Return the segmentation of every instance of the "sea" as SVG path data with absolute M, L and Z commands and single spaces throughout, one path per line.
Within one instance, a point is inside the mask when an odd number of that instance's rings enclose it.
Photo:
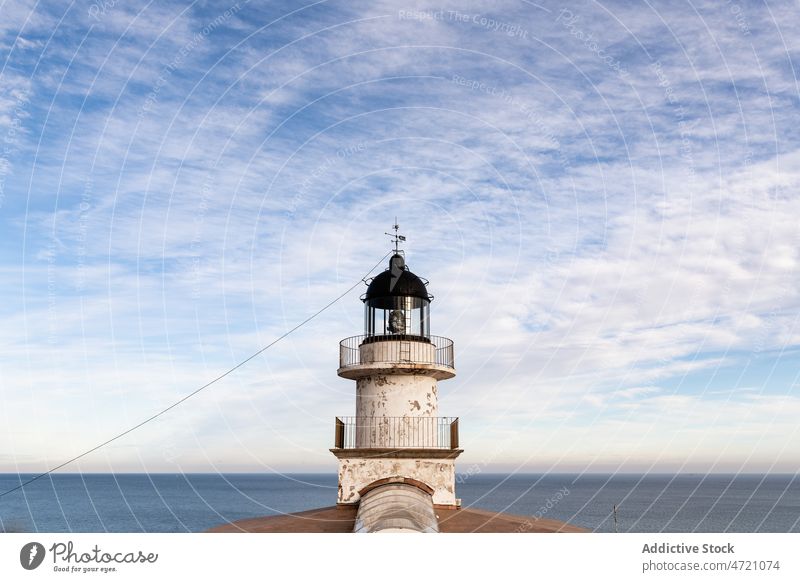
M 479 474 L 457 476 L 457 495 L 462 499 L 462 506 L 564 521 L 599 532 L 800 532 L 800 475 L 645 474 L 578 474 Z M 334 474 L 56 474 L 45 477 L 0 498 L 0 532 L 200 532 L 231 521 L 259 516 L 282 514 L 335 505 L 338 477 Z M 0 494 L 18 485 L 34 475 L 0 474 Z

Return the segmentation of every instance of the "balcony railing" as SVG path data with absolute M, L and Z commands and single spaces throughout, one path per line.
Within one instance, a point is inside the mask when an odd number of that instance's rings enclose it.
M 448 338 L 437 336 L 419 336 L 401 335 L 369 336 L 362 335 L 346 338 L 340 342 L 340 369 L 364 364 L 381 363 L 409 363 L 428 364 L 454 369 L 454 358 L 453 341 Z
M 459 445 L 458 417 L 337 417 L 335 425 L 335 449 L 406 448 L 457 449 Z

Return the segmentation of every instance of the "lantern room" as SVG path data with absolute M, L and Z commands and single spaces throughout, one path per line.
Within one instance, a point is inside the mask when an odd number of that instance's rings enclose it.
M 404 256 L 397 251 L 390 259 L 389 268 L 372 279 L 365 294 L 362 298 L 365 306 L 365 333 L 368 342 L 371 338 L 429 341 L 430 331 L 429 308 L 433 296 L 427 292 L 427 282 L 411 272 L 405 264 Z

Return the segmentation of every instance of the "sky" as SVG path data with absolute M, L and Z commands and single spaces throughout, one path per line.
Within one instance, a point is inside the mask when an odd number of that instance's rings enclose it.
M 355 414 L 355 384 L 336 375 L 339 340 L 363 331 L 360 279 L 391 249 L 386 232 L 399 221 L 409 268 L 430 281 L 432 333 L 454 339 L 457 377 L 440 384 L 440 415 L 460 417 L 463 472 L 797 472 L 800 468 L 798 236 L 800 161 L 797 8 L 794 2 L 440 2 L 172 2 L 4 0 L 0 10 L 0 472 L 37 472 L 53 467 L 155 414 L 251 355 L 359 282 L 356 288 L 321 315 L 232 374 L 147 425 L 68 466 L 68 471 L 333 472 L 334 417 Z

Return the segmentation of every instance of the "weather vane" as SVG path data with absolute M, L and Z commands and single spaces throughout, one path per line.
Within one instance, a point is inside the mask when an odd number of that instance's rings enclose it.
M 392 238 L 395 246 L 395 254 L 399 254 L 399 242 L 406 242 L 406 237 L 402 235 L 399 235 L 399 224 L 397 223 L 397 219 L 395 216 L 395 222 L 393 226 L 394 233 L 384 233 Z

